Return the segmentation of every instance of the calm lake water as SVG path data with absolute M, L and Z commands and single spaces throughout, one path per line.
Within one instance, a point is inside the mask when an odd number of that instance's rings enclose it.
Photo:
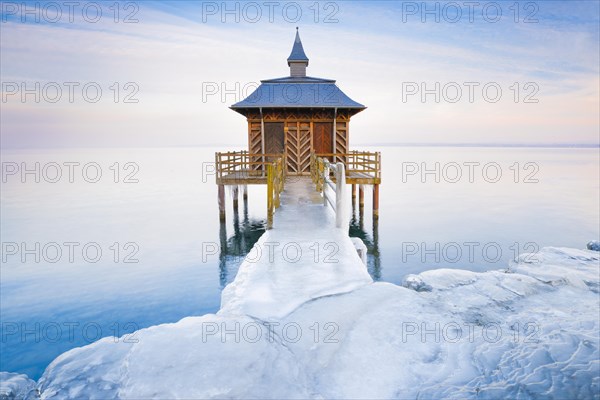
M 227 224 L 219 225 L 216 187 L 211 169 L 215 151 L 227 148 L 170 148 L 162 149 L 121 149 L 50 151 L 2 151 L 4 179 L 1 197 L 2 253 L 0 307 L 1 315 L 0 370 L 25 373 L 36 380 L 55 357 L 68 349 L 84 345 L 102 336 L 121 335 L 142 328 L 219 310 L 221 288 L 234 278 L 241 259 L 265 229 L 266 199 L 264 186 L 250 187 L 247 212 L 240 198 L 240 213 L 235 217 L 228 198 Z M 519 252 L 534 252 L 545 245 L 584 248 L 587 241 L 600 238 L 599 149 L 411 147 L 381 147 L 382 156 L 383 164 L 379 223 L 374 227 L 371 215 L 371 192 L 367 188 L 364 216 L 355 209 L 349 233 L 364 239 L 369 248 L 368 267 L 373 279 L 399 283 L 406 274 L 437 268 L 458 268 L 480 271 L 503 268 Z M 34 173 L 10 175 L 13 167 L 33 169 L 39 162 L 39 184 Z

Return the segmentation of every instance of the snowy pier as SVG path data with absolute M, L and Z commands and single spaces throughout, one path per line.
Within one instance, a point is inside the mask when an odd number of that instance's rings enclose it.
M 222 311 L 251 316 L 265 320 L 280 318 L 290 313 L 302 304 L 314 298 L 351 291 L 372 281 L 354 243 L 348 235 L 347 224 L 339 228 L 336 223 L 337 215 L 324 202 L 323 198 L 315 189 L 310 177 L 296 177 L 287 181 L 285 189 L 280 196 L 280 206 L 274 217 L 273 226 L 259 240 L 241 265 L 234 282 L 225 288 L 222 298 Z

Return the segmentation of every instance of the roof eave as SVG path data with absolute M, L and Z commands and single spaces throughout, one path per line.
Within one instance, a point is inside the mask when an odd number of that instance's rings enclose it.
M 337 110 L 346 109 L 356 110 L 363 111 L 369 107 L 363 106 L 329 106 L 307 105 L 254 105 L 250 106 L 242 105 L 233 105 L 228 108 L 237 111 L 247 109 L 276 109 L 285 108 L 289 109 L 302 108 L 325 109 L 339 109 Z

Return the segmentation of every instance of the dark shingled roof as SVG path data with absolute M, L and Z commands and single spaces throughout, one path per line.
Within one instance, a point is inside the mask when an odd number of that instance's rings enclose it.
M 291 61 L 305 61 L 308 66 L 309 60 L 304 51 L 302 43 L 299 35 L 298 28 L 296 28 L 297 30 L 295 39 L 291 54 L 290 55 L 287 60 L 289 65 Z
M 287 77 L 261 81 L 261 85 L 250 95 L 245 99 L 231 106 L 233 110 L 264 108 L 340 108 L 362 110 L 367 107 L 351 99 L 338 88 L 334 80 L 323 79 L 311 77 Z

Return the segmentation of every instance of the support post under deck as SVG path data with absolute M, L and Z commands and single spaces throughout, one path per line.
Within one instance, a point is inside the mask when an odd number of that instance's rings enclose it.
M 232 190 L 233 198 L 233 206 L 234 210 L 237 214 L 238 210 L 239 202 L 239 188 L 236 184 L 236 186 L 233 186 Z
M 376 220 L 379 218 L 379 184 L 375 184 L 373 187 L 373 219 Z
M 359 207 L 362 209 L 364 206 L 364 187 L 361 183 L 361 185 L 359 185 Z
M 225 221 L 225 192 L 224 185 L 218 185 L 218 197 L 219 217 L 220 221 Z

